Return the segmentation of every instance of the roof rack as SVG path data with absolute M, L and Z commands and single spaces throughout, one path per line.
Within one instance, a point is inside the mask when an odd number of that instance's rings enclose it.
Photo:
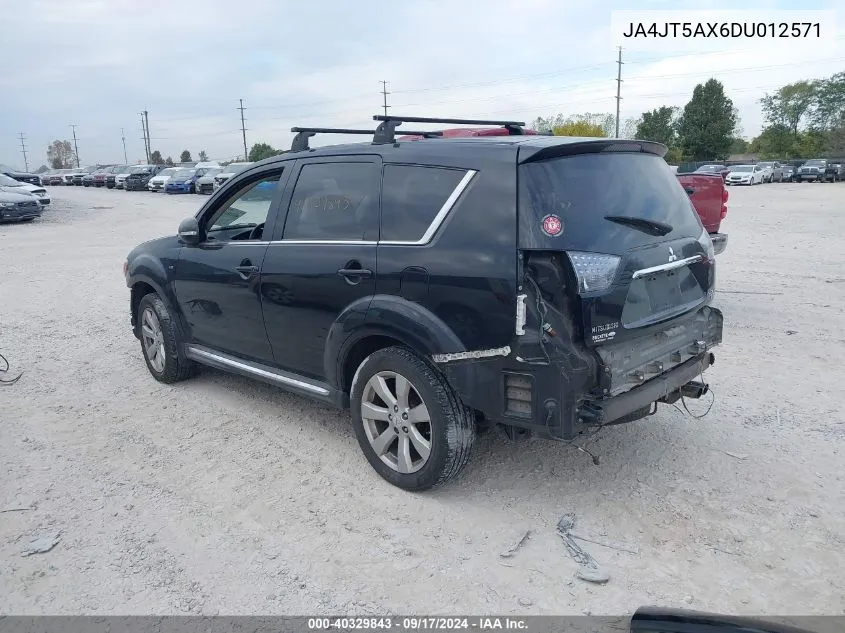
M 309 149 L 308 139 L 319 133 L 324 134 L 368 135 L 375 136 L 379 130 L 365 129 L 329 128 L 303 127 L 293 127 L 290 131 L 296 133 L 291 145 L 290 152 L 302 151 Z M 428 138 L 442 136 L 442 132 L 436 131 L 408 131 L 406 134 Z
M 416 117 L 393 115 L 376 115 L 372 118 L 377 121 L 381 121 L 374 136 L 373 143 L 395 143 L 395 129 L 404 122 L 413 123 L 434 123 L 503 126 L 511 135 L 522 135 L 525 123 L 517 121 L 447 118 Z M 403 131 L 403 135 L 411 135 L 416 133 Z

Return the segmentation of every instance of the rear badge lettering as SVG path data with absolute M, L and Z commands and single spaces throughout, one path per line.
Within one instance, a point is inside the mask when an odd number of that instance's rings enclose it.
M 542 221 L 542 230 L 547 236 L 556 237 L 560 235 L 563 231 L 563 224 L 561 220 L 557 215 L 549 214 L 544 217 Z

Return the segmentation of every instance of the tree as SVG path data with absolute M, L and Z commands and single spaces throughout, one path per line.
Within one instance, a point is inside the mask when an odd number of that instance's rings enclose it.
M 185 163 L 192 162 L 192 160 L 190 151 L 186 149 L 181 152 L 180 158 L 180 162 Z
M 154 150 L 151 154 L 150 159 L 151 163 L 155 165 L 159 165 L 166 164 L 159 150 Z
M 773 124 L 764 128 L 760 135 L 752 140 L 748 147 L 749 151 L 756 154 L 765 159 L 776 158 L 793 158 L 798 152 L 797 143 L 798 135 L 793 132 L 787 124 Z
M 54 140 L 47 148 L 47 157 L 49 165 L 54 169 L 66 169 L 76 166 L 77 159 L 70 141 L 66 140 L 62 141 L 58 140 Z
M 732 101 L 725 95 L 723 84 L 712 78 L 705 83 L 696 85 L 691 99 L 686 105 L 678 124 L 679 143 L 685 157 L 695 161 L 702 160 L 727 159 L 738 120 L 737 112 Z
M 204 151 L 206 150 L 201 150 L 198 155 L 198 159 L 200 162 L 204 162 L 208 161 L 208 157 L 206 152 Z
M 279 152 L 270 145 L 266 143 L 257 143 L 252 146 L 249 152 L 247 161 L 256 162 L 279 154 Z
M 804 80 L 792 84 L 788 84 L 780 88 L 772 95 L 766 94 L 760 101 L 766 121 L 771 125 L 785 126 L 792 134 L 797 136 L 802 119 L 806 117 L 814 105 L 818 88 L 817 83 Z
M 677 138 L 676 127 L 677 107 L 662 106 L 662 107 L 643 113 L 641 120 L 636 129 L 635 138 L 639 140 L 647 140 L 661 143 L 672 149 L 676 144 Z
M 814 128 L 828 130 L 841 126 L 845 120 L 845 72 L 840 72 L 816 84 L 815 105 L 812 122 Z
M 738 154 L 743 154 L 747 152 L 749 147 L 749 143 L 742 138 L 738 137 L 734 137 L 731 141 L 730 152 L 731 155 Z
M 165 164 L 168 166 L 174 166 L 174 162 L 172 158 L 169 155 L 165 160 Z
M 553 135 L 558 136 L 591 137 L 606 137 L 604 129 L 599 125 L 585 121 L 574 121 L 557 126 L 553 130 Z

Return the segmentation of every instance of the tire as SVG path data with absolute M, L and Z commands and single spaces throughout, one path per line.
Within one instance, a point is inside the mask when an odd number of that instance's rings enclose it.
M 154 378 L 160 382 L 170 384 L 184 380 L 194 375 L 197 370 L 197 365 L 185 356 L 182 343 L 184 339 L 177 321 L 170 314 L 165 304 L 157 294 L 149 293 L 140 300 L 136 317 L 139 331 L 142 352 L 148 369 Z M 160 334 L 156 351 L 164 356 L 163 362 L 159 360 L 160 356 L 156 355 L 151 359 L 148 347 L 152 347 L 149 342 L 148 332 L 156 336 L 156 325 Z
M 421 491 L 444 484 L 459 474 L 468 462 L 476 431 L 473 413 L 462 402 L 441 373 L 411 350 L 400 347 L 388 347 L 380 350 L 367 357 L 358 368 L 352 383 L 350 403 L 355 434 L 367 460 L 380 476 L 393 485 L 408 491 Z M 397 388 L 398 378 L 404 378 L 408 387 L 405 396 L 407 405 L 402 421 L 398 416 L 403 413 L 401 390 Z M 367 411 L 383 414 L 364 419 L 362 402 L 366 403 Z M 423 419 L 418 423 L 408 422 L 408 412 L 412 417 L 415 410 Z M 406 459 L 400 459 L 400 448 L 407 446 Z M 417 448 L 426 448 L 426 440 L 429 452 L 426 458 Z M 391 402 L 400 409 L 389 412 Z M 378 449 L 378 440 L 383 437 L 382 448 Z M 383 419 L 396 414 L 396 420 Z M 378 394 L 387 390 L 385 399 Z

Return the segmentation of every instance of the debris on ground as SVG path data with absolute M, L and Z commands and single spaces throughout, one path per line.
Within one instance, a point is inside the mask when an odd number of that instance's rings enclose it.
M 59 533 L 57 533 L 52 536 L 47 536 L 38 538 L 31 541 L 26 548 L 22 551 L 21 556 L 26 557 L 34 554 L 45 553 L 51 550 L 60 542 L 61 538 Z
M 744 460 L 748 458 L 748 454 L 741 454 L 735 453 L 728 451 L 721 451 L 725 454 L 736 459 L 740 460 Z
M 500 557 L 505 558 L 509 558 L 513 556 L 529 539 L 531 534 L 531 530 L 527 530 L 519 540 L 512 545 L 506 550 L 500 553 Z
M 587 552 L 580 547 L 570 533 L 575 524 L 575 515 L 571 513 L 567 513 L 562 516 L 557 525 L 557 529 L 558 535 L 562 538 L 567 549 L 570 555 L 580 566 L 576 574 L 576 577 L 585 581 L 598 584 L 603 584 L 609 581 L 610 577 L 609 573 L 601 567 L 597 561 Z
M 580 534 L 573 531 L 568 532 L 572 538 L 596 544 L 608 548 L 632 554 L 639 554 L 639 549 L 635 546 L 605 539 L 601 539 L 594 537 Z
M 32 506 L 14 506 L 0 509 L 0 513 L 30 511 L 34 509 Z

